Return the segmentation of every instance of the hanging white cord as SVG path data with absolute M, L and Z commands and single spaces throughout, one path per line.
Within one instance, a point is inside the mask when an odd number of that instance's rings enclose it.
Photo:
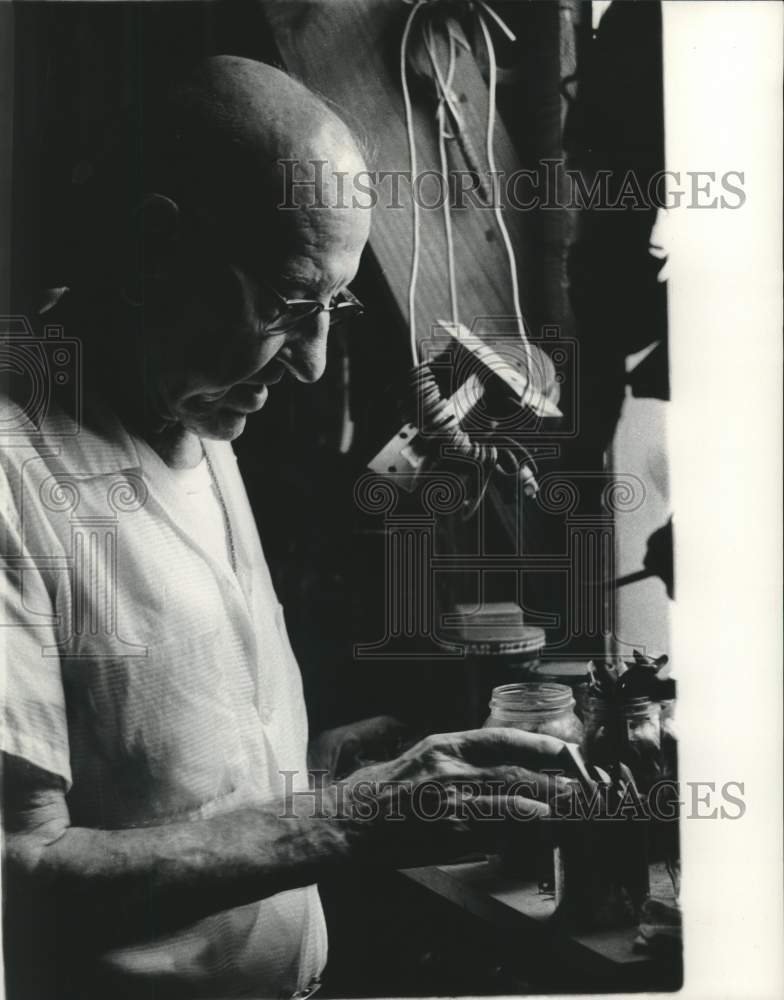
M 488 15 L 492 17 L 495 22 L 511 42 L 515 42 L 517 37 L 500 16 L 497 12 L 496 12 L 483 0 L 477 0 L 478 5 L 482 7 Z
M 494 148 L 497 78 L 497 66 L 494 46 L 483 13 L 477 9 L 476 13 L 482 33 L 489 63 L 488 108 L 486 139 L 486 153 L 491 179 L 494 216 L 502 237 L 508 259 L 515 317 L 519 335 L 525 347 L 529 381 L 533 373 L 532 357 L 521 309 L 516 257 L 495 187 L 497 172 Z M 408 300 L 411 353 L 414 365 L 419 364 L 419 351 L 416 333 L 416 291 L 420 252 L 420 221 L 419 206 L 413 191 L 417 172 L 417 157 L 412 105 L 407 76 L 407 60 L 409 40 L 416 14 L 428 0 L 418 0 L 408 16 L 402 35 L 400 54 L 400 72 L 408 141 L 412 187 L 413 241 Z M 457 322 L 457 304 L 453 238 L 448 200 L 448 180 L 445 145 L 445 103 L 456 114 L 449 89 L 454 70 L 454 41 L 450 33 L 450 63 L 447 83 L 443 77 L 426 33 L 425 41 L 439 88 L 439 150 L 442 176 L 447 182 L 444 223 L 446 232 L 452 319 Z M 506 24 L 486 4 L 479 0 L 478 5 L 491 16 L 509 38 L 515 37 Z
M 450 90 L 454 76 L 455 62 L 454 38 L 449 31 L 449 61 L 446 80 L 442 76 L 433 45 L 432 25 L 428 22 L 425 43 L 440 93 L 437 115 L 439 155 L 441 180 L 444 186 L 444 223 L 447 248 L 447 262 L 452 324 L 456 327 L 459 323 L 454 246 L 451 217 L 450 194 L 448 164 L 446 153 L 446 105 L 450 100 Z
M 428 0 L 419 0 L 408 16 L 402 35 L 400 53 L 400 66 L 401 86 L 405 112 L 406 128 L 408 140 L 411 177 L 411 190 L 413 217 L 413 242 L 408 297 L 410 344 L 413 362 L 415 366 L 419 363 L 419 353 L 416 332 L 416 287 L 419 267 L 420 237 L 419 207 L 415 195 L 414 188 L 417 170 L 416 145 L 413 117 L 413 111 L 407 77 L 407 57 L 409 37 L 414 20 L 421 7 Z
M 414 366 L 411 372 L 411 398 L 415 403 L 416 416 L 408 416 L 410 420 L 423 420 L 423 426 L 447 435 L 452 448 L 491 469 L 516 472 L 522 479 L 526 495 L 534 495 L 537 488 L 533 473 L 520 461 L 519 446 L 500 447 L 477 443 L 463 430 L 449 400 L 444 399 L 428 364 L 419 364 L 419 347 L 416 335 L 415 298 L 420 248 L 420 220 L 419 205 L 413 196 L 417 165 L 413 112 L 407 76 L 407 58 L 411 31 L 417 11 L 431 0 L 417 0 L 407 19 L 401 39 L 400 70 L 412 179 L 413 247 L 409 288 L 409 318 L 411 350 Z M 458 323 L 458 312 L 448 170 L 445 139 L 451 137 L 446 125 L 447 108 L 458 131 L 462 128 L 460 111 L 454 104 L 452 89 L 456 57 L 454 34 L 449 31 L 449 62 L 445 81 L 435 53 L 432 25 L 428 23 L 421 35 L 433 68 L 439 102 L 437 116 L 441 177 L 447 184 L 444 218 L 447 247 L 450 293 L 453 321 Z M 492 41 L 481 13 L 477 11 L 489 56 L 491 73 L 487 129 L 488 166 L 496 174 L 493 146 L 497 69 Z M 509 260 L 519 332 L 527 351 L 529 370 L 531 354 L 521 314 L 514 252 L 495 197 L 493 206 L 497 223 L 503 235 Z M 493 17 L 513 41 L 515 36 L 491 10 Z M 489 479 L 489 475 L 478 499 L 470 514 L 474 513 L 483 498 Z M 532 461 L 523 447 L 522 452 Z
M 494 46 L 483 14 L 477 9 L 477 17 L 482 31 L 489 64 L 488 109 L 486 144 L 488 165 L 490 172 L 494 214 L 502 237 L 508 258 L 513 297 L 513 302 L 518 331 L 526 350 L 527 374 L 530 388 L 533 376 L 532 355 L 525 329 L 520 303 L 519 287 L 516 258 L 509 233 L 504 221 L 496 187 L 497 171 L 494 150 L 494 134 L 496 105 L 497 67 Z

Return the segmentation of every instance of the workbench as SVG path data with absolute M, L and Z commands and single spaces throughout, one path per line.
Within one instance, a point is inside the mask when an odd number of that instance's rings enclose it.
M 577 978 L 584 978 L 586 991 L 600 987 L 621 990 L 678 989 L 681 979 L 681 963 L 659 957 L 633 947 L 638 934 L 637 927 L 570 932 L 558 927 L 551 919 L 555 911 L 554 895 L 541 892 L 537 881 L 508 872 L 496 861 L 484 860 L 445 866 L 431 866 L 402 870 L 400 875 L 508 936 L 535 939 L 545 955 L 571 969 Z M 663 863 L 650 865 L 651 892 L 664 897 L 673 895 L 669 876 Z

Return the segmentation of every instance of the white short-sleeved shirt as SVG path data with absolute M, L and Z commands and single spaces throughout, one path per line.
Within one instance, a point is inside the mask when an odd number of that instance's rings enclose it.
M 252 801 L 270 800 L 285 793 L 284 771 L 296 772 L 295 787 L 306 787 L 307 724 L 299 675 L 231 445 L 204 442 L 230 520 L 237 574 L 214 545 L 205 544 L 204 524 L 174 474 L 144 442 L 129 435 L 107 411 L 80 427 L 55 408 L 39 432 L 5 404 L 0 429 L 0 552 L 6 560 L 0 615 L 0 644 L 4 661 L 2 748 L 64 779 L 72 826 L 118 829 L 207 817 Z M 178 984 L 188 996 L 289 996 L 306 989 L 321 972 L 326 959 L 326 931 L 316 887 L 311 885 L 204 919 L 161 942 L 151 941 L 112 954 L 112 965 L 130 985 Z

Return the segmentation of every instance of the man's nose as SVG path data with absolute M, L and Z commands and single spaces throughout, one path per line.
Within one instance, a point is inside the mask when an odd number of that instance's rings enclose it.
M 301 382 L 312 383 L 320 379 L 326 369 L 327 353 L 327 341 L 329 330 L 329 317 L 327 313 L 323 313 L 316 317 L 300 331 L 295 331 L 284 349 L 286 363 L 293 375 Z

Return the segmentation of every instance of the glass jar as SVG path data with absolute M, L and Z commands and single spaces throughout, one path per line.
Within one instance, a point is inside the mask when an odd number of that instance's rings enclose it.
M 625 763 L 630 769 L 641 791 L 646 792 L 654 781 L 662 775 L 660 706 L 646 697 L 633 697 L 615 705 L 600 697 L 588 696 L 584 708 L 584 736 L 582 744 L 582 752 L 588 764 L 598 766 L 609 772 L 619 760 Z
M 494 687 L 526 679 L 525 672 L 532 666 L 539 663 L 545 643 L 545 631 L 541 628 L 523 624 L 523 611 L 518 605 L 506 602 L 484 603 L 478 607 L 462 604 L 456 605 L 441 636 L 455 644 L 463 653 L 464 693 L 451 713 L 446 725 L 454 730 L 475 728 L 481 726 L 486 713 L 487 700 Z
M 490 715 L 484 724 L 485 728 L 502 726 L 520 729 L 531 733 L 551 735 L 568 742 L 579 743 L 583 736 L 583 726 L 574 711 L 575 701 L 570 688 L 564 685 L 549 683 L 519 683 L 499 686 L 493 689 L 490 704 Z
M 581 750 L 586 763 L 607 769 L 618 759 L 617 740 L 611 724 L 611 706 L 606 700 L 589 694 L 583 705 L 584 736 L 582 741 Z

